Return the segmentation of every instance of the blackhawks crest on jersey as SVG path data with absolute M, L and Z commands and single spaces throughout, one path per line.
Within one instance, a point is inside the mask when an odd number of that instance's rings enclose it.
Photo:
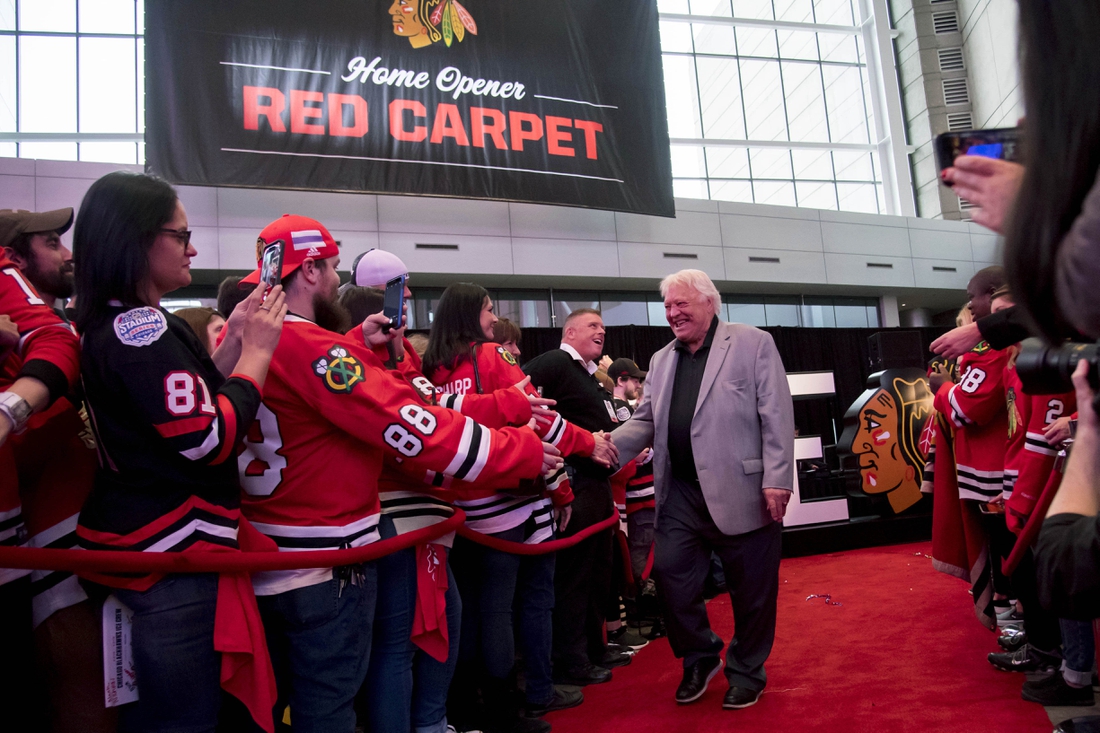
M 503 347 L 498 346 L 496 350 L 501 356 L 505 362 L 513 366 L 517 366 L 517 362 L 513 355 Z
M 364 380 L 364 368 L 361 362 L 349 355 L 347 350 L 340 346 L 334 346 L 328 350 L 326 355 L 315 360 L 312 365 L 315 374 L 322 379 L 325 387 L 330 391 L 337 394 L 343 394 L 350 393 L 356 384 Z

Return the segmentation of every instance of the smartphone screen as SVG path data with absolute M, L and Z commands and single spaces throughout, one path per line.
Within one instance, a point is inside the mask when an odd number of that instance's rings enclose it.
M 281 282 L 282 263 L 285 245 L 285 241 L 280 239 L 273 242 L 265 247 L 263 251 L 260 277 L 260 281 L 266 284 L 265 296 L 273 287 Z
M 387 282 L 384 296 L 383 313 L 389 320 L 391 328 L 401 328 L 404 312 L 404 295 L 406 275 L 401 275 Z
M 1017 128 L 1002 128 L 996 129 L 944 133 L 935 137 L 934 151 L 939 172 L 954 165 L 954 159 L 961 155 L 974 155 L 1018 162 L 1022 162 L 1021 137 L 1021 130 Z

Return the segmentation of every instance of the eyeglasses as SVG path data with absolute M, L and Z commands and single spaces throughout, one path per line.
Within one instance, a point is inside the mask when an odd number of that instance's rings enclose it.
M 159 232 L 173 236 L 182 243 L 185 248 L 189 245 L 192 233 L 192 230 L 178 230 L 163 228 Z

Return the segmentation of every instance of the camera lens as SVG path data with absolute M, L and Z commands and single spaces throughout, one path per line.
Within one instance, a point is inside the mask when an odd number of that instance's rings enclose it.
M 1095 365 L 1097 361 L 1097 344 L 1069 343 L 1058 346 L 1051 346 L 1036 338 L 1030 338 L 1022 342 L 1020 353 L 1016 361 L 1017 372 L 1024 386 L 1025 391 L 1030 394 L 1056 394 L 1073 390 L 1071 376 L 1075 370 L 1079 361 L 1084 359 Z

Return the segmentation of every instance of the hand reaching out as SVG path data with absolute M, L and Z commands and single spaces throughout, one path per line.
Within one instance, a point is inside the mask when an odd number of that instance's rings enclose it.
M 609 434 L 605 432 L 602 431 L 593 433 L 595 440 L 595 448 L 591 456 L 591 460 L 602 466 L 609 467 L 616 465 L 619 459 L 619 455 L 617 447 L 613 443 Z
M 543 462 L 541 476 L 548 477 L 565 465 L 560 452 L 556 447 L 549 443 L 543 442 Z
M 973 349 L 982 339 L 980 331 L 976 323 L 971 323 L 954 329 L 933 341 L 930 347 L 932 352 L 950 359 L 955 359 Z

